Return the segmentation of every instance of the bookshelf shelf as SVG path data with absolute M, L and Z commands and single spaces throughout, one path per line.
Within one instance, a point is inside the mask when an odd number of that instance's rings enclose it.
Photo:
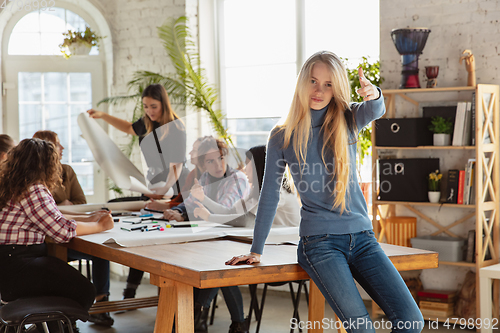
M 476 87 L 470 86 L 465 86 L 461 87 L 445 87 L 425 88 L 403 89 L 388 89 L 383 91 L 384 95 L 402 94 L 417 93 L 425 93 L 446 92 L 450 92 L 471 91 L 475 91 Z
M 444 206 L 442 207 L 460 208 L 464 208 L 475 209 L 476 205 L 467 205 L 448 203 L 440 203 L 420 202 L 416 202 L 394 201 L 384 201 L 374 200 L 373 204 L 382 205 L 400 205 L 421 206 L 432 206 L 439 207 Z
M 476 267 L 476 263 L 464 262 L 465 261 L 457 262 L 443 261 L 439 261 L 439 264 L 442 265 L 456 266 L 467 267 Z
M 396 206 L 403 206 L 419 218 L 418 223 L 428 223 L 438 229 L 430 235 L 444 235 L 454 237 L 462 237 L 449 229 L 475 218 L 475 247 L 474 252 L 475 262 L 459 262 L 439 261 L 440 266 L 454 266 L 471 268 L 477 273 L 481 268 L 499 263 L 500 241 L 500 168 L 500 126 L 499 86 L 490 84 L 479 84 L 472 87 L 444 87 L 428 89 L 403 89 L 383 90 L 387 110 L 386 118 L 397 118 L 396 98 L 401 98 L 404 103 L 410 103 L 418 107 L 419 112 L 421 112 L 420 102 L 424 104 L 430 100 L 434 100 L 437 92 L 440 100 L 447 101 L 463 101 L 465 95 L 459 93 L 464 92 L 470 93 L 470 100 L 474 95 L 475 105 L 475 146 L 433 146 L 401 147 L 373 146 L 372 155 L 372 184 L 378 184 L 377 163 L 379 152 L 387 150 L 393 150 L 404 156 L 406 151 L 411 157 L 411 151 L 432 151 L 435 157 L 444 157 L 447 151 L 462 151 L 467 155 L 473 155 L 476 162 L 474 174 L 474 190 L 477 195 L 475 205 L 465 205 L 444 203 L 389 201 L 381 201 L 374 199 L 372 206 L 373 225 L 379 242 L 386 241 L 386 227 L 387 219 L 396 215 Z M 428 217 L 441 207 L 463 209 L 463 216 L 455 221 L 441 222 Z M 476 313 L 480 313 L 480 294 L 476 293 Z M 494 309 L 499 310 L 499 297 L 493 297 Z M 372 141 L 375 144 L 376 126 L 372 126 Z M 439 318 L 440 322 L 457 318 L 457 316 Z M 479 278 L 476 276 L 476 290 L 479 290 Z M 487 257 L 487 249 L 491 254 L 492 258 Z M 437 320 L 438 318 L 426 318 L 428 320 Z M 374 188 L 374 193 L 378 193 L 379 189 Z
M 474 150 L 477 148 L 474 146 L 428 146 L 406 147 L 390 147 L 378 146 L 374 146 L 373 149 L 380 150 Z

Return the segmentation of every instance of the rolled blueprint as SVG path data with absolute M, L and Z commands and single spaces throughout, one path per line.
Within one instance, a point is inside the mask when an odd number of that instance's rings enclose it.
M 145 177 L 127 157 L 123 153 L 113 141 L 109 137 L 105 131 L 99 125 L 95 119 L 91 118 L 85 113 L 81 113 L 77 119 L 78 124 L 82 132 L 82 136 L 87 142 L 91 150 L 96 161 L 105 173 L 108 176 L 113 180 L 116 185 L 120 188 L 145 194 L 152 194 L 153 192 L 147 188 Z

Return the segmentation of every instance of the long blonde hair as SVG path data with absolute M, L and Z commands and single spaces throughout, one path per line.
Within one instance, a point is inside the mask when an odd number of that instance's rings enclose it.
M 334 170 L 329 170 L 332 181 L 337 180 L 332 196 L 335 195 L 332 209 L 340 207 L 341 215 L 346 208 L 346 198 L 348 186 L 350 179 L 350 159 L 348 146 L 353 143 L 349 141 L 349 130 L 357 134 L 356 126 L 350 110 L 350 85 L 346 69 L 339 57 L 333 53 L 326 51 L 321 51 L 311 56 L 304 64 L 299 74 L 293 99 L 289 113 L 284 123 L 278 130 L 284 132 L 284 150 L 292 144 L 300 168 L 301 163 L 305 164 L 307 155 L 307 147 L 311 137 L 311 114 L 309 104 L 310 99 L 308 86 L 311 79 L 313 66 L 319 62 L 324 63 L 329 68 L 333 93 L 333 97 L 329 104 L 322 127 L 324 141 L 321 153 L 323 163 L 328 170 L 327 164 L 325 160 L 325 152 L 330 151 L 333 155 L 335 160 L 334 165 Z

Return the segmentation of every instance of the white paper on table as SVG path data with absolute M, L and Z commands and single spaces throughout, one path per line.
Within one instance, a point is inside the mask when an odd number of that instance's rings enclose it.
M 198 227 L 188 228 L 167 228 L 163 231 L 156 230 L 143 232 L 139 230 L 129 231 L 121 230 L 122 227 L 129 228 L 144 225 L 150 226 L 155 225 L 151 223 L 133 224 L 122 221 L 139 221 L 141 218 L 131 217 L 123 217 L 121 221 L 116 223 L 113 229 L 96 234 L 79 236 L 82 239 L 101 244 L 116 244 L 123 247 L 131 247 L 179 243 L 217 238 L 227 236 L 227 231 L 232 228 L 215 223 L 200 221 L 194 221 L 189 223 L 200 225 Z M 164 227 L 164 221 L 159 224 Z
M 107 176 L 111 178 L 118 187 L 129 190 L 146 194 L 154 194 L 147 187 L 145 179 L 143 175 L 132 163 L 109 137 L 105 131 L 99 126 L 95 119 L 91 118 L 85 113 L 81 113 L 77 119 L 78 124 L 82 132 L 82 136 L 87 142 L 91 150 L 96 161 L 103 170 Z
M 131 247 L 157 245 L 179 243 L 212 239 L 228 236 L 237 236 L 252 239 L 253 233 L 253 228 L 246 228 L 228 227 L 227 225 L 201 221 L 185 222 L 187 223 L 198 224 L 198 227 L 188 228 L 167 228 L 163 231 L 127 231 L 121 230 L 121 227 L 129 228 L 142 225 L 146 225 L 150 226 L 154 224 L 130 224 L 123 221 L 139 221 L 141 218 L 129 217 L 125 217 L 120 219 L 111 230 L 96 234 L 80 236 L 80 238 L 101 244 L 116 244 L 122 247 Z M 298 227 L 272 228 L 265 245 L 285 244 L 298 244 Z M 163 226 L 166 223 L 159 223 Z

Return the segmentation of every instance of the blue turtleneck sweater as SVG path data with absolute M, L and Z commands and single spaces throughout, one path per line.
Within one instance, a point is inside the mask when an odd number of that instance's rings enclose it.
M 311 138 L 308 144 L 306 162 L 299 165 L 291 143 L 287 149 L 283 149 L 284 136 L 282 132 L 278 132 L 276 128 L 272 131 L 268 143 L 264 178 L 257 211 L 253 242 L 251 252 L 262 254 L 265 242 L 271 227 L 275 215 L 279 197 L 281 181 L 286 165 L 288 165 L 302 202 L 300 230 L 300 236 L 308 236 L 322 234 L 343 234 L 354 233 L 372 229 L 372 223 L 368 216 L 366 203 L 358 182 L 356 168 L 356 147 L 355 140 L 360 130 L 372 121 L 381 117 L 385 112 L 385 105 L 382 95 L 376 100 L 367 102 L 351 104 L 351 111 L 353 115 L 358 129 L 358 133 L 349 133 L 350 173 L 350 180 L 346 197 L 346 209 L 341 215 L 340 208 L 333 208 L 335 183 L 330 180 L 335 161 L 332 152 L 325 155 L 326 168 L 322 160 L 321 152 L 323 145 L 323 133 L 321 129 L 327 111 L 327 107 L 321 110 L 311 110 L 312 121 Z

